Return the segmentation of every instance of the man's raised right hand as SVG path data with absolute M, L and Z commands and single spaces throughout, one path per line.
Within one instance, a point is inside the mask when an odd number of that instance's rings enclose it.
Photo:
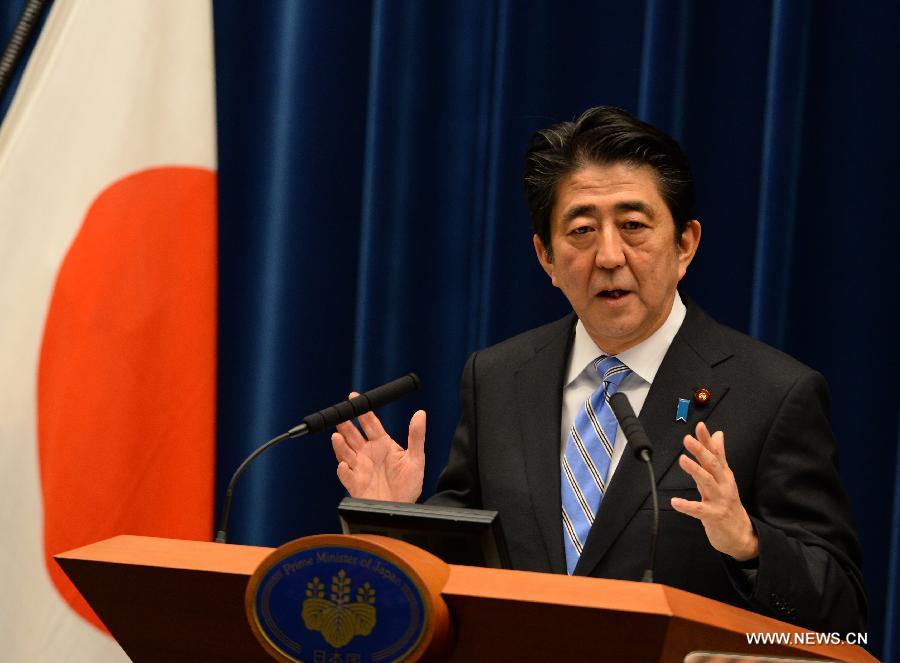
M 413 414 L 409 425 L 408 444 L 406 450 L 397 444 L 386 432 L 377 416 L 371 412 L 361 415 L 358 419 L 362 432 L 351 422 L 340 423 L 331 438 L 336 458 L 339 462 L 337 472 L 339 479 L 352 497 L 358 498 L 404 502 L 416 502 L 422 491 L 425 458 L 424 447 L 426 428 L 426 413 L 422 409 Z M 356 396 L 355 391 L 350 397 Z

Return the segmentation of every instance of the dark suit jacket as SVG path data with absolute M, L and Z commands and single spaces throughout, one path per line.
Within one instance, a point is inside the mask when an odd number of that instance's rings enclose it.
M 784 354 L 714 321 L 689 301 L 686 319 L 667 352 L 639 416 L 655 448 L 653 458 L 660 501 L 660 520 L 654 580 L 820 631 L 864 631 L 867 607 L 860 570 L 860 550 L 847 498 L 838 476 L 835 441 L 830 424 L 828 389 L 823 376 Z M 436 494 L 428 503 L 498 510 L 514 569 L 565 573 L 560 490 L 560 420 L 564 374 L 576 320 L 572 315 L 471 355 L 461 379 L 462 416 Z M 677 464 L 684 436 L 704 419 L 711 431 L 724 430 L 727 459 L 759 537 L 760 552 L 756 576 L 750 581 L 733 560 L 711 548 L 700 522 L 670 509 L 671 496 L 700 499 L 692 479 Z M 639 581 L 647 562 L 652 511 L 647 469 L 626 450 L 607 490 L 575 574 Z M 711 402 L 703 408 L 692 405 L 687 423 L 674 420 L 678 398 L 690 399 L 700 386 L 711 390 Z

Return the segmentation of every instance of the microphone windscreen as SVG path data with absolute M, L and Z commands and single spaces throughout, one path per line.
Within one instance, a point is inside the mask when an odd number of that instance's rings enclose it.
M 368 400 L 368 410 L 376 409 L 396 400 L 419 389 L 420 383 L 418 376 L 414 373 L 413 372 L 382 385 L 362 394 L 356 398 L 366 397 Z M 355 401 L 357 399 L 352 399 L 351 402 Z
M 358 395 L 353 398 L 324 409 L 306 417 L 303 422 L 307 427 L 307 432 L 313 434 L 330 427 L 359 416 L 377 408 L 381 407 L 417 390 L 420 386 L 420 381 L 415 373 L 410 373 L 402 377 Z

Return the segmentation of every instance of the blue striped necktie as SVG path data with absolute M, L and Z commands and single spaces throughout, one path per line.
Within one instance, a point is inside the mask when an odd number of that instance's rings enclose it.
M 565 552 L 568 573 L 573 574 L 607 486 L 607 481 L 618 425 L 609 405 L 609 396 L 615 393 L 619 384 L 632 371 L 614 356 L 602 356 L 592 362 L 603 382 L 578 412 L 567 438 L 561 466 L 561 489 Z

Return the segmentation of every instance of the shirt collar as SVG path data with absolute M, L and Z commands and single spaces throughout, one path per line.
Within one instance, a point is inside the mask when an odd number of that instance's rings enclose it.
M 644 381 L 651 384 L 672 341 L 680 328 L 686 314 L 686 308 L 679 295 L 676 291 L 671 311 L 663 324 L 645 340 L 617 355 L 619 359 Z M 566 387 L 570 386 L 592 363 L 597 357 L 606 353 L 596 345 L 584 326 L 583 322 L 579 319 L 576 325 L 566 382 Z

